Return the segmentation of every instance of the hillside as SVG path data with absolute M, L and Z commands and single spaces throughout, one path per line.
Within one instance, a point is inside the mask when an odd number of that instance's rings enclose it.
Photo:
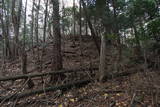
M 3 100 L 1 103 L 5 106 L 14 105 L 17 107 L 24 105 L 31 107 L 36 106 L 56 106 L 60 107 L 63 106 L 68 107 L 66 106 L 73 107 L 86 106 L 90 107 L 94 105 L 94 106 L 103 107 L 106 105 L 109 107 L 128 107 L 131 103 L 135 103 L 132 105 L 138 105 L 135 107 L 142 106 L 146 106 L 150 107 L 157 101 L 159 101 L 158 98 L 159 97 L 157 93 L 160 88 L 160 84 L 159 75 L 155 72 L 141 72 L 130 75 L 109 80 L 104 83 L 100 83 L 93 81 L 90 83 L 81 87 L 73 87 L 70 89 L 65 91 L 61 90 L 54 91 L 49 92 L 45 92 L 45 88 L 49 86 L 55 86 L 59 84 L 68 84 L 66 83 L 76 81 L 78 77 L 82 80 L 82 79 L 86 79 L 90 76 L 86 76 L 86 72 L 85 71 L 79 74 L 83 76 L 78 76 L 77 74 L 73 76 L 68 76 L 72 74 L 67 74 L 67 82 L 63 82 L 61 82 L 65 79 L 53 82 L 55 83 L 50 83 L 49 80 L 50 76 L 45 76 L 42 83 L 42 77 L 37 77 L 32 79 L 36 86 L 32 89 L 28 89 L 24 80 L 11 81 L 5 82 L 1 82 L 1 86 L 0 91 L 1 95 L 6 96 L 13 96 L 17 93 L 31 92 L 38 89 L 44 89 L 44 93 L 40 94 L 37 94 L 17 100 L 8 102 L 3 104 Z M 99 58 L 98 52 L 95 51 L 95 46 L 91 38 L 84 38 L 83 43 L 83 54 L 84 55 L 80 56 L 80 46 L 77 40 L 75 46 L 73 46 L 72 39 L 66 37 L 63 42 L 62 49 L 63 55 L 64 69 L 74 69 L 75 71 L 79 69 L 94 68 L 98 68 Z M 39 72 L 50 72 L 51 70 L 51 63 L 52 45 L 48 44 L 47 48 L 45 48 L 45 53 L 43 57 L 43 67 L 42 71 L 37 68 L 36 64 L 34 64 L 35 60 L 34 58 L 28 56 L 33 56 L 31 50 L 27 52 L 28 57 L 28 71 L 31 75 Z M 21 74 L 20 68 L 21 68 L 20 60 L 18 59 L 15 61 L 10 61 L 5 63 L 3 70 L 4 76 L 12 76 Z M 125 65 L 122 72 L 142 71 L 143 69 L 142 65 L 126 64 Z M 36 53 L 36 48 L 34 48 L 34 49 Z M 156 97 L 158 99 L 152 99 Z

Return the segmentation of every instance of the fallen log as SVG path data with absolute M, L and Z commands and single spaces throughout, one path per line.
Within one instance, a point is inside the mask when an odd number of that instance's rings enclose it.
M 22 98 L 37 94 L 40 94 L 46 92 L 60 90 L 64 90 L 72 88 L 74 86 L 78 86 L 78 87 L 82 85 L 88 84 L 91 80 L 92 79 L 85 79 L 87 80 L 83 80 L 70 83 L 63 85 L 54 86 L 45 88 L 45 89 L 32 90 L 29 92 L 25 92 L 13 95 L 8 96 L 0 97 L 0 102 L 12 101 Z
M 26 74 L 14 76 L 6 77 L 2 77 L 1 76 L 0 81 L 10 81 L 10 80 L 14 81 L 20 79 L 25 79 L 39 77 L 51 75 L 61 74 L 68 73 L 77 72 L 90 71 L 94 71 L 99 69 L 97 68 L 92 68 L 90 69 L 84 69 L 70 70 L 64 70 L 56 71 L 41 73 L 27 74 Z
M 129 71 L 118 73 L 111 74 L 106 76 L 104 80 L 104 82 L 110 79 L 119 78 L 117 77 L 129 76 L 137 73 L 141 73 L 152 72 L 156 72 L 151 70 L 150 71 L 146 71 L 142 70 L 138 71 L 137 69 L 137 71 L 135 70 L 133 71 Z M 103 82 L 103 81 L 102 80 L 102 82 Z
M 70 54 L 76 54 L 76 52 L 68 51 L 63 51 L 63 53 Z
M 17 99 L 23 98 L 26 97 L 37 94 L 40 94 L 46 92 L 59 90 L 63 90 L 68 89 L 74 86 L 79 86 L 87 84 L 91 82 L 92 81 L 94 80 L 92 79 L 87 79 L 85 80 L 77 81 L 65 84 L 66 85 L 59 85 L 54 87 L 54 86 L 43 89 L 33 90 L 29 92 L 26 92 L 13 95 L 0 97 L 0 102 L 13 101 Z M 108 77 L 105 78 L 108 80 L 113 79 L 119 77 L 125 76 L 129 76 L 133 74 L 139 73 L 138 71 L 135 71 L 131 72 L 127 72 L 117 73 L 111 76 L 110 74 Z M 143 72 L 145 71 L 141 71 L 139 72 Z M 120 90 L 119 92 L 121 92 Z

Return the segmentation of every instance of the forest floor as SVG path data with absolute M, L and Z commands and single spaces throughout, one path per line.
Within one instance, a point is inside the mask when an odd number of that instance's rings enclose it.
M 82 87 L 76 88 L 78 87 L 73 87 L 73 88 L 64 92 L 59 90 L 52 92 L 47 92 L 40 94 L 38 94 L 23 98 L 19 100 L 4 102 L 0 102 L 0 107 L 6 107 L 10 106 L 17 107 L 160 107 L 160 75 L 157 75 L 157 70 L 152 70 L 153 72 L 141 72 L 128 76 L 115 78 L 104 83 L 100 83 L 95 81 L 88 84 Z M 99 55 L 93 42 L 91 38 L 87 37 L 88 38 L 84 38 L 82 46 L 81 47 L 78 41 L 74 42 L 76 43 L 74 46 L 72 40 L 67 38 L 63 40 L 62 45 L 63 65 L 64 69 L 70 69 L 93 68 L 98 68 L 99 62 Z M 53 85 L 49 81 L 50 76 L 44 76 L 42 84 L 42 79 L 39 77 L 32 79 L 36 86 L 32 89 L 28 89 L 25 85 L 23 80 L 18 80 L 14 82 L 13 81 L 3 82 L 0 83 L 0 97 L 5 96 L 11 96 L 17 93 L 28 92 L 37 89 L 43 88 Z M 32 51 L 28 51 L 28 72 L 32 74 L 32 73 L 43 72 L 47 72 L 51 71 L 51 66 L 52 68 L 51 62 L 52 50 L 52 46 L 49 42 L 45 49 L 45 56 L 41 57 L 42 65 L 42 70 L 40 71 L 36 61 L 36 56 L 32 55 Z M 20 68 L 21 70 L 20 58 L 15 61 L 8 61 L 2 66 L 1 64 L 1 76 L 13 76 L 17 75 L 22 74 Z M 143 67 L 143 64 L 130 64 L 126 62 L 122 64 L 123 72 L 128 71 L 142 71 Z M 42 54 L 42 50 L 43 49 L 39 48 L 40 52 L 40 57 Z M 82 49 L 83 55 L 79 54 Z M 37 48 L 35 48 L 35 55 L 37 52 Z M 149 68 L 148 71 L 151 71 Z M 73 82 L 72 78 L 70 78 Z

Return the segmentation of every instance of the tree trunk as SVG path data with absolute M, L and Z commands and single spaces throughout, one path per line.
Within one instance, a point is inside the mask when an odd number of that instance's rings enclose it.
M 135 34 L 136 46 L 135 45 L 133 52 L 134 50 L 134 54 L 135 60 L 138 60 L 141 56 L 141 49 L 140 42 L 137 30 L 135 25 L 133 25 L 134 33 Z
M 117 20 L 117 13 L 116 8 L 117 10 L 116 3 L 115 2 L 117 1 L 113 0 L 112 1 L 113 8 L 114 14 L 114 32 L 117 37 L 117 45 L 119 53 L 118 58 L 117 62 L 118 60 L 117 64 L 120 63 L 122 51 L 121 48 L 121 43 L 119 31 L 119 28 Z
M 61 47 L 61 41 L 60 26 L 60 22 L 59 7 L 59 0 L 52 0 L 53 8 L 53 37 L 54 35 L 53 44 L 53 50 L 52 65 L 52 70 L 59 70 L 63 68 L 62 62 Z M 51 77 L 50 81 L 53 82 L 57 79 L 59 75 L 55 76 L 51 76 Z
M 23 50 L 21 58 L 22 66 L 22 72 L 23 74 L 27 74 L 27 55 L 25 51 L 23 49 L 22 52 Z M 32 88 L 34 85 L 33 81 L 29 78 L 30 79 L 26 79 L 28 86 L 28 88 Z
M 5 11 L 4 13 L 4 11 L 6 7 L 5 8 L 5 4 L 4 0 L 2 0 L 2 12 L 0 16 L 0 18 L 2 25 L 2 34 L 3 32 L 5 46 L 4 47 L 4 53 L 5 57 L 10 59 L 12 54 L 11 51 L 9 39 L 9 14 L 8 16 L 9 13 L 9 9 L 8 11 L 9 7 L 8 9 L 9 6 L 7 8 L 7 15 Z M 10 4 L 6 4 L 8 5 Z M 4 20 L 5 19 L 7 20 Z
M 43 37 L 43 41 L 45 44 L 46 40 L 46 30 L 47 24 L 48 12 L 48 1 L 50 0 L 47 0 L 46 3 L 45 9 L 45 13 L 44 26 Z
M 54 56 L 53 54 L 54 58 L 53 56 L 54 60 L 53 58 L 54 61 L 52 63 L 55 70 L 59 70 L 62 69 L 62 62 L 61 47 L 61 41 L 60 26 L 60 22 L 59 7 L 59 1 L 57 0 L 52 0 L 53 6 L 53 34 L 54 38 L 53 43 L 53 50 L 54 54 L 53 52 Z
M 80 49 L 80 57 L 83 55 L 82 50 L 82 19 L 81 21 L 82 15 L 81 16 L 82 13 L 82 4 L 81 6 L 82 2 L 83 1 L 79 0 L 79 34 L 81 35 L 79 35 Z M 80 60 L 80 62 L 81 62 L 81 61 Z
M 117 56 L 116 49 L 114 46 L 114 42 L 113 38 L 109 38 L 110 35 L 112 35 L 112 32 L 113 30 L 110 24 L 105 24 L 106 19 L 104 19 L 103 14 L 105 12 L 101 12 L 99 13 L 98 14 L 100 19 L 102 19 L 102 23 L 105 27 L 105 35 L 104 33 L 101 37 L 101 47 L 100 58 L 99 73 L 97 75 L 99 80 L 102 82 L 106 80 L 108 76 L 115 76 L 112 74 L 116 74 L 114 73 L 117 69 L 116 68 L 117 63 L 116 63 L 117 61 L 116 60 Z M 107 17 L 107 19 L 110 19 L 111 18 L 109 13 L 110 13 L 109 7 L 109 3 L 108 1 L 106 5 L 103 5 L 107 2 L 105 0 L 101 1 L 97 1 L 97 10 L 100 11 L 98 10 L 104 11 L 103 9 L 109 10 L 107 11 L 108 15 L 109 16 L 104 16 Z
M 27 74 L 27 54 L 25 50 L 25 46 L 26 32 L 26 18 L 27 4 L 27 0 L 26 0 L 25 7 L 25 11 L 24 24 L 24 29 L 23 34 L 24 32 L 23 37 L 23 41 L 22 54 L 22 60 L 21 58 L 22 64 L 22 72 L 23 74 Z M 31 88 L 35 85 L 34 84 L 31 80 L 30 78 L 27 83 L 29 88 Z
M 137 30 L 135 25 L 133 25 L 134 32 L 135 36 L 136 44 L 137 47 L 140 47 L 140 43 Z
M 113 73 L 112 69 L 113 70 L 112 56 L 113 52 L 112 54 L 113 50 L 112 52 L 113 49 L 113 47 L 111 41 L 112 40 L 107 39 L 107 38 L 106 34 L 105 36 L 101 36 L 101 48 L 100 57 L 99 72 L 97 75 L 99 79 L 101 82 L 105 80 L 106 78 L 107 77 L 112 75 Z
M 33 44 L 34 46 L 33 41 L 34 28 L 34 13 L 35 9 L 34 11 L 35 0 L 33 0 L 32 7 L 32 12 L 31 21 L 32 19 L 31 26 L 31 49 L 33 49 Z
M 41 64 L 40 60 L 40 56 L 39 47 L 40 46 L 39 41 L 39 13 L 41 0 L 36 1 L 38 2 L 37 5 L 38 5 L 37 8 L 35 20 L 35 32 L 36 44 L 36 48 L 37 46 L 36 50 L 37 48 L 36 53 L 37 53 L 36 56 L 36 65 L 35 65 L 38 70 L 40 67 L 40 62 Z
M 39 44 L 39 14 L 40 4 L 41 0 L 39 0 L 38 3 L 36 15 L 36 17 L 35 22 L 36 20 L 35 25 L 35 30 L 36 42 L 36 46 L 40 45 Z
M 75 46 L 76 36 L 76 25 L 75 27 L 76 23 L 75 19 L 76 9 L 75 4 L 75 0 L 73 0 L 73 46 Z
M 65 33 L 65 25 L 64 21 L 65 15 L 65 5 L 64 0 L 62 0 L 62 24 L 63 22 L 62 27 L 62 34 L 64 37 Z
M 21 17 L 22 5 L 22 0 L 19 0 L 18 14 L 16 16 L 15 6 L 15 2 L 17 1 L 13 0 L 12 3 L 12 21 L 14 29 L 15 38 L 14 45 L 14 56 L 18 56 L 18 51 L 19 47 L 18 49 L 19 41 L 19 35 L 20 21 Z

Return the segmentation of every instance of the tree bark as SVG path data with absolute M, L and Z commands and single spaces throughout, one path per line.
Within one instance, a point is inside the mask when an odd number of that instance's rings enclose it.
M 61 49 L 61 39 L 60 26 L 60 22 L 59 7 L 59 0 L 52 0 L 53 8 L 53 37 L 54 35 L 53 44 L 53 50 L 52 65 L 52 70 L 59 70 L 63 68 L 62 60 Z M 54 77 L 52 75 L 51 80 L 52 83 Z
M 97 74 L 99 81 L 103 82 L 106 78 L 107 77 L 113 75 L 113 69 L 112 56 L 113 52 L 112 54 L 113 46 L 111 40 L 108 39 L 106 35 L 105 36 L 101 36 L 101 45 L 100 60 L 99 69 L 99 73 Z

